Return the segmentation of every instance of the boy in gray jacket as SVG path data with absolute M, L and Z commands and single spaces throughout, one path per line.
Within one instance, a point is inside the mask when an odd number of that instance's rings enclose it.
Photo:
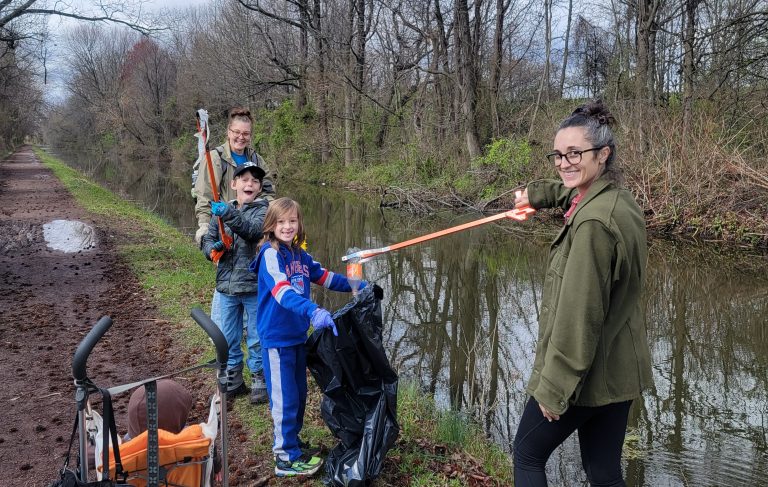
M 247 333 L 246 343 L 248 350 L 247 364 L 252 376 L 251 403 L 267 402 L 266 385 L 264 381 L 261 348 L 256 326 L 257 292 L 257 276 L 249 270 L 249 265 L 258 252 L 258 243 L 262 236 L 262 228 L 269 202 L 261 197 L 262 183 L 266 171 L 250 161 L 236 167 L 231 184 L 237 198 L 229 203 L 211 202 L 211 212 L 214 217 L 209 224 L 208 233 L 202 237 L 202 250 L 210 261 L 212 252 L 225 250 L 219 231 L 218 219 L 223 221 L 226 233 L 234 239 L 231 248 L 225 251 L 218 262 L 216 276 L 216 288 L 221 296 L 221 323 L 217 323 L 228 342 L 229 348 L 227 393 L 234 395 L 247 393 L 248 389 L 243 380 L 243 353 L 240 347 L 243 333 L 243 311 L 247 317 L 246 327 Z

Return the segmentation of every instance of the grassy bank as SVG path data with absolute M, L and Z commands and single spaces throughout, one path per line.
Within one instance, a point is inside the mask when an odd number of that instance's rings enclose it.
M 86 210 L 98 217 L 116 234 L 116 252 L 128 263 L 159 310 L 168 320 L 179 325 L 178 345 L 194 349 L 208 349 L 203 332 L 189 318 L 189 309 L 197 305 L 207 310 L 215 277 L 214 268 L 203 256 L 191 240 L 156 216 L 120 198 L 41 150 L 35 149 L 36 154 L 66 187 Z M 481 429 L 458 414 L 438 412 L 431 398 L 425 396 L 414 386 L 402 383 L 398 399 L 398 408 L 401 436 L 396 447 L 390 451 L 379 485 L 446 486 L 461 486 L 482 480 L 499 485 L 513 485 L 509 458 L 484 438 Z M 238 398 L 234 410 L 248 430 L 256 454 L 271 466 L 271 422 L 266 407 L 251 407 L 245 398 Z M 319 417 L 319 391 L 313 390 L 310 395 L 303 435 L 310 442 L 330 448 L 336 443 Z M 309 485 L 323 485 L 318 478 Z

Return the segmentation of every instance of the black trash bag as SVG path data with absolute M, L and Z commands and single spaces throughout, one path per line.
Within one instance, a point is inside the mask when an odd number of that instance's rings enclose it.
M 399 434 L 396 412 L 398 376 L 391 367 L 382 345 L 382 318 L 380 302 L 384 292 L 380 287 L 373 285 L 359 291 L 357 298 L 333 314 L 339 337 L 326 330 L 315 331 L 307 340 L 307 364 L 315 380 L 322 390 L 321 413 L 323 420 L 340 443 L 332 449 L 325 463 L 327 476 L 326 483 L 338 486 L 351 487 L 368 485 L 380 474 L 386 454 L 394 444 Z

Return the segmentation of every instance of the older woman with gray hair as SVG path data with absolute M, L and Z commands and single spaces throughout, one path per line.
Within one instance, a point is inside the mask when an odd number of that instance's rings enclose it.
M 224 143 L 209 152 L 211 157 L 213 176 L 217 185 L 217 191 L 223 203 L 236 199 L 236 193 L 232 183 L 235 174 L 243 164 L 252 163 L 262 169 L 266 174 L 261 181 L 261 192 L 256 196 L 270 201 L 274 199 L 275 190 L 270 171 L 266 168 L 263 158 L 251 148 L 253 132 L 253 118 L 249 109 L 244 107 L 234 107 L 228 111 L 227 135 Z M 195 214 L 198 221 L 198 228 L 195 235 L 196 244 L 201 245 L 203 236 L 207 234 L 212 215 L 211 204 L 213 200 L 213 192 L 211 180 L 204 155 L 201 155 L 195 164 L 199 172 L 193 191 L 195 199 Z M 227 393 L 233 396 L 249 393 L 243 377 L 243 364 L 241 363 L 228 370 Z M 265 383 L 262 375 L 257 373 L 252 376 L 251 402 L 256 404 L 267 400 Z M 214 288 L 211 304 L 211 319 L 222 328 L 222 295 Z M 256 369 L 261 371 L 261 355 L 257 354 L 255 365 Z M 252 292 L 256 292 L 256 284 Z

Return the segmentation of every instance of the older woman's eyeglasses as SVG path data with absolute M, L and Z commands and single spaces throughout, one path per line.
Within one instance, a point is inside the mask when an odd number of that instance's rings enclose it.
M 581 150 L 572 150 L 563 154 L 557 151 L 547 154 L 546 156 L 550 163 L 553 163 L 556 167 L 562 164 L 563 159 L 567 160 L 569 164 L 576 165 L 581 162 L 583 153 L 593 151 L 599 151 L 606 146 L 602 146 Z
M 228 130 L 236 137 L 234 138 L 243 137 L 249 139 L 251 135 L 251 132 L 241 131 L 230 129 Z

